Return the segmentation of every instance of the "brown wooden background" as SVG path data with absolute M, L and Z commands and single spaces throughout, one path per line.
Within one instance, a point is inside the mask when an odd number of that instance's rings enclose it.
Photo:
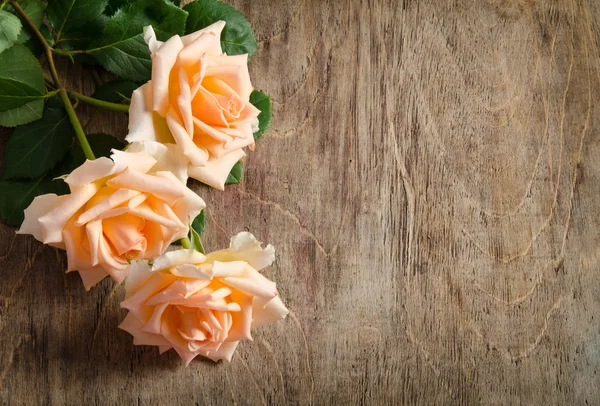
M 204 245 L 212 249 L 223 247 L 231 235 L 245 229 L 277 247 L 277 261 L 265 274 L 275 280 L 291 313 L 286 321 L 256 331 L 254 343 L 243 343 L 229 365 L 196 360 L 186 369 L 173 351 L 160 356 L 154 347 L 133 347 L 130 335 L 115 328 L 125 313 L 118 308 L 124 290 L 107 279 L 87 294 L 76 274 L 65 275 L 66 255 L 0 225 L 0 398 L 3 404 L 437 404 L 600 404 L 600 146 L 599 137 L 600 61 L 599 44 L 600 2 L 581 0 L 400 0 L 376 1 L 324 0 L 235 0 L 234 4 L 253 22 L 260 47 L 250 66 L 255 86 L 273 96 L 274 120 L 271 129 L 245 161 L 245 180 L 222 193 L 193 184 L 210 208 Z M 80 105 L 90 132 L 105 131 L 123 137 L 126 132 L 126 115 L 99 113 Z M 75 88 L 90 95 L 94 88 L 88 72 L 62 62 L 61 70 Z

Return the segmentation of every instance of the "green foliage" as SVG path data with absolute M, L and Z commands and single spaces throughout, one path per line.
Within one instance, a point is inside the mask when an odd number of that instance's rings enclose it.
M 111 135 L 103 133 L 95 133 L 93 134 L 87 134 L 86 136 L 96 158 L 105 157 L 110 157 L 112 149 L 122 150 L 126 144 Z M 79 166 L 84 163 L 86 159 L 79 145 L 74 145 L 71 150 L 71 155 L 73 162 L 71 170 Z M 70 170 L 66 171 L 70 173 Z
M 151 67 L 150 53 L 143 37 L 143 26 L 152 25 L 159 39 L 165 40 L 176 34 L 183 34 L 188 13 L 166 0 L 139 0 L 127 7 L 119 9 L 111 18 L 99 39 L 92 43 L 92 48 L 88 52 L 105 68 L 123 78 L 134 81 L 144 81 L 150 79 Z
M 8 111 L 0 112 L 0 126 L 9 127 L 14 127 L 25 124 L 41 119 L 44 111 L 44 99 L 39 99 L 30 102 L 24 105 Z
M 197 0 L 186 5 L 183 9 L 189 12 L 189 15 L 186 26 L 186 34 L 192 33 L 208 26 L 218 21 L 223 20 L 227 22 L 221 36 L 221 44 L 224 52 L 230 55 L 248 54 L 249 56 L 253 55 L 257 48 L 257 43 L 249 23 L 246 18 L 233 7 L 227 4 L 214 0 Z
M 93 21 L 103 12 L 109 0 L 49 0 L 47 10 L 47 16 L 52 26 L 57 33 L 57 38 L 60 39 L 63 32 L 72 31 Z
M 7 49 L 11 47 L 16 43 L 21 32 L 22 28 L 21 22 L 18 17 L 4 10 L 0 10 L 0 53 Z
M 44 52 L 44 49 L 37 37 L 33 36 L 26 41 L 22 44 L 29 49 L 32 54 L 37 57 L 41 56 Z M 54 40 L 50 31 L 46 25 L 42 25 L 39 29 L 46 41 L 51 47 L 55 45 Z
M 109 20 L 110 19 L 106 16 L 102 14 L 85 25 L 74 30 L 63 33 L 56 44 L 60 49 L 69 50 L 84 50 L 88 49 L 91 43 L 98 38 L 99 34 L 104 30 Z
M 205 229 L 206 223 L 206 211 L 205 209 L 200 212 L 200 213 L 193 221 L 191 227 L 200 237 L 202 235 Z
M 237 184 L 241 181 L 243 174 L 243 169 L 241 163 L 241 161 L 238 161 L 232 168 L 226 180 L 225 184 L 228 185 L 233 184 Z
M 0 189 L 3 193 L 0 193 L 0 215 L 5 222 L 10 225 L 20 225 L 24 218 L 24 210 L 28 207 L 35 197 L 42 194 L 53 193 L 60 195 L 68 193 L 69 189 L 62 179 L 55 179 L 61 172 L 50 171 L 49 173 L 28 181 L 0 181 Z
M 250 103 L 254 105 L 257 109 L 261 111 L 258 117 L 259 123 L 259 130 L 253 134 L 255 140 L 258 140 L 264 133 L 270 125 L 272 115 L 271 110 L 271 101 L 269 96 L 259 91 L 255 90 L 250 94 Z
M 4 153 L 6 164 L 4 174 L 4 179 L 9 180 L 17 178 L 35 178 L 45 173 L 54 167 L 67 153 L 75 135 L 65 110 L 61 108 L 47 107 L 44 112 L 42 119 L 29 124 L 17 127 L 11 135 L 6 145 Z
M 45 94 L 44 79 L 40 64 L 27 48 L 22 45 L 15 45 L 0 54 L 0 112 L 14 109 L 37 99 L 43 98 Z
M 133 91 L 137 89 L 140 85 L 133 82 L 124 80 L 114 80 L 105 83 L 98 87 L 92 96 L 92 97 L 97 99 L 115 103 L 121 102 L 125 100 L 130 100 L 132 95 Z
M 46 8 L 46 3 L 39 0 L 20 0 L 19 4 L 23 10 L 38 29 L 42 26 L 44 15 Z M 4 10 L 10 12 L 18 17 L 23 27 L 18 37 L 17 43 L 23 43 L 34 37 L 34 36 L 30 29 L 16 12 L 12 6 L 7 5 Z M 1 26 L 4 27 L 3 23 Z
M 193 221 L 190 228 L 189 239 L 191 243 L 191 248 L 192 248 L 204 254 L 204 248 L 201 242 L 200 236 L 201 236 L 205 229 L 206 218 L 205 217 L 205 210 L 202 210 L 198 216 Z

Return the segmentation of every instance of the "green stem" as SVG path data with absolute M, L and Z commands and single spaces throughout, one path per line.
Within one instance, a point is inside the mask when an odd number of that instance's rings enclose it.
M 189 238 L 185 237 L 185 238 L 180 239 L 181 244 L 184 249 L 190 249 L 191 247 L 191 240 L 190 242 Z
M 54 96 L 59 93 L 59 90 L 55 90 L 47 92 L 44 96 L 44 98 L 49 98 Z
M 91 160 L 96 159 L 94 155 L 81 125 L 70 101 L 67 91 L 60 81 L 53 59 L 52 49 L 36 26 L 18 3 L 16 0 L 9 0 L 9 2 L 27 24 L 43 46 L 47 59 L 49 67 L 55 86 L 58 90 L 58 94 L 63 103 L 76 134 L 77 138 L 86 158 Z
M 108 102 L 90 97 L 73 91 L 68 91 L 69 96 L 87 104 L 94 105 L 94 106 L 106 109 L 128 113 L 129 109 L 129 105 Z
M 88 52 L 85 50 L 66 50 L 55 48 L 51 48 L 52 52 L 53 52 L 60 55 L 68 56 L 78 54 L 84 54 Z M 57 43 L 59 42 L 61 41 L 57 41 Z

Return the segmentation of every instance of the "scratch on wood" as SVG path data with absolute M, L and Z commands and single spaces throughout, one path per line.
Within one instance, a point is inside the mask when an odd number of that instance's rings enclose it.
M 329 252 L 325 249 L 323 245 L 313 232 L 301 222 L 298 216 L 288 210 L 284 208 L 279 204 L 275 202 L 263 199 L 250 192 L 247 191 L 240 188 L 236 188 L 237 192 L 243 195 L 250 197 L 255 200 L 262 204 L 270 206 L 275 208 L 275 209 L 289 218 L 300 227 L 300 229 L 303 233 L 311 238 L 316 244 L 319 250 L 326 256 L 330 256 L 334 250 Z
M 315 386 L 312 369 L 310 361 L 310 357 L 308 343 L 304 330 L 302 326 L 294 312 L 290 309 L 290 313 L 289 314 L 291 318 L 296 324 L 300 330 L 304 343 L 306 358 L 307 368 L 311 382 L 311 389 L 309 395 L 309 404 L 312 405 L 313 403 L 313 397 Z

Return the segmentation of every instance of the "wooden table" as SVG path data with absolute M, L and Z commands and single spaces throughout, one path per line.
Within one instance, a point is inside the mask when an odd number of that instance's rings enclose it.
M 256 331 L 254 341 L 242 344 L 230 364 L 195 361 L 186 369 L 173 351 L 160 356 L 155 348 L 133 346 L 131 336 L 116 328 L 125 313 L 118 308 L 124 290 L 108 279 L 86 294 L 77 274 L 64 275 L 65 254 L 0 225 L 0 398 L 3 404 L 343 404 L 504 404 L 567 405 L 599 404 L 600 384 L 600 119 L 600 2 L 580 0 L 387 0 L 241 0 L 232 2 L 253 21 L 260 48 L 250 65 L 254 85 L 273 96 L 274 124 L 245 162 L 245 181 L 222 192 L 191 183 L 209 205 L 205 246 L 214 249 L 227 245 L 230 236 L 245 229 L 277 247 L 277 262 L 264 273 L 275 280 L 291 313 L 285 321 Z M 82 105 L 90 132 L 105 131 L 122 137 L 126 134 L 127 116 L 97 113 Z M 94 89 L 90 77 L 73 66 L 66 68 L 73 86 L 88 94 Z

